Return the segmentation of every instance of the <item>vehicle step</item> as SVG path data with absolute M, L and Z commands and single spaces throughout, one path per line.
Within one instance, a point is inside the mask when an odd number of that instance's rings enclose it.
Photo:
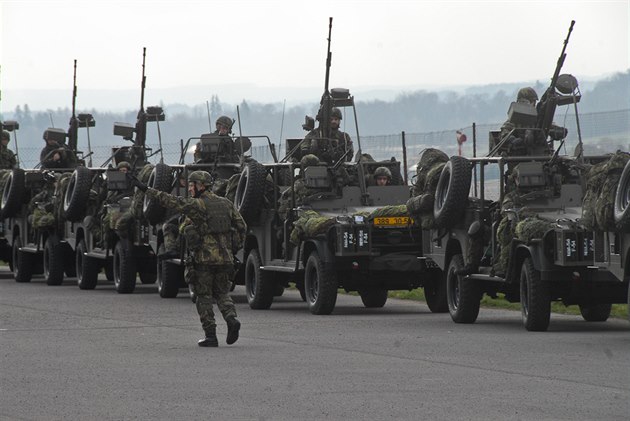
M 293 273 L 294 271 L 294 266 L 289 267 L 287 266 L 274 266 L 269 265 L 265 266 L 261 266 L 260 269 L 264 271 L 284 272 L 289 273 Z
M 19 250 L 23 252 L 35 254 L 40 252 L 42 250 L 38 250 L 38 248 L 36 247 L 22 246 Z

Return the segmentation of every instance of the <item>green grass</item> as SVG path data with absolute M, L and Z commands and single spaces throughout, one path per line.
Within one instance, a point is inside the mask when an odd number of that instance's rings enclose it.
M 481 306 L 485 308 L 493 308 L 506 309 L 520 311 L 520 303 L 511 303 L 506 300 L 500 295 L 495 299 L 485 295 L 481 302 Z M 388 297 L 416 301 L 426 301 L 424 295 L 423 289 L 419 288 L 411 291 L 389 291 Z M 553 313 L 577 315 L 580 315 L 579 306 L 573 305 L 568 307 L 560 302 L 552 302 L 551 309 Z M 627 304 L 612 304 L 611 317 L 615 318 L 626 319 L 628 316 Z

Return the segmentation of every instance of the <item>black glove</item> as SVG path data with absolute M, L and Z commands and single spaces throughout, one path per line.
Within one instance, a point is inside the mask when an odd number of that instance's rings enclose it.
M 126 173 L 126 177 L 128 182 L 130 186 L 136 187 L 140 190 L 144 192 L 146 192 L 149 186 L 143 183 L 134 175 L 130 173 Z

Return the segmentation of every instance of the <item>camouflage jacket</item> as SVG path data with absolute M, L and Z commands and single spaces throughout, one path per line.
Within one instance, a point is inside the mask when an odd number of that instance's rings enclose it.
M 46 145 L 42 150 L 40 155 L 41 168 L 74 168 L 77 164 L 76 158 L 73 151 L 68 148 L 65 144 L 60 145 Z M 53 151 L 59 151 L 61 159 L 56 161 L 53 159 L 54 155 Z
M 180 227 L 180 232 L 185 235 L 191 232 L 198 238 L 200 243 L 198 247 L 193 246 L 187 237 L 188 250 L 192 257 L 195 264 L 202 265 L 232 265 L 234 261 L 232 253 L 242 246 L 245 236 L 247 227 L 242 217 L 231 202 L 206 190 L 199 198 L 187 198 L 175 196 L 149 187 L 145 194 L 166 208 L 175 210 L 185 215 L 185 220 Z M 229 222 L 225 227 L 219 227 L 213 226 L 208 223 L 216 219 Z
M 17 167 L 17 163 L 15 155 L 9 148 L 0 147 L 0 169 L 12 169 Z
M 318 157 L 321 161 L 329 163 L 335 162 L 343 156 L 347 150 L 350 150 L 346 157 L 345 161 L 351 161 L 353 157 L 353 146 L 350 136 L 346 133 L 340 130 L 332 130 L 329 138 L 318 128 L 310 131 L 305 137 L 300 149 L 302 156 L 308 154 L 312 154 Z M 329 139 L 330 145 L 326 142 L 319 139 Z

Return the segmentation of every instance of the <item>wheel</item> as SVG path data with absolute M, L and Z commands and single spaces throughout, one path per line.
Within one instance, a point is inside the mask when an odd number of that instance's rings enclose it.
M 139 277 L 142 284 L 152 284 L 156 283 L 157 277 L 157 273 L 151 272 L 139 272 Z
M 21 283 L 30 282 L 33 274 L 34 263 L 34 255 L 20 251 L 22 244 L 19 236 L 14 239 L 12 247 L 13 272 L 15 281 Z
M 157 283 L 159 296 L 162 298 L 175 298 L 178 294 L 180 287 L 184 281 L 183 267 L 158 258 L 157 261 Z M 165 253 L 165 247 L 163 244 L 159 246 L 158 255 Z
M 427 278 L 428 278 L 424 283 L 424 294 L 427 305 L 432 313 L 444 313 L 448 311 L 446 284 L 442 276 L 442 270 L 435 268 L 437 269 L 430 269 Z
M 76 260 L 75 251 L 73 251 L 69 244 L 65 243 L 64 246 L 64 272 L 67 277 L 77 277 L 76 266 Z
M 167 165 L 159 162 L 153 169 L 149 177 L 147 184 L 148 186 L 161 191 L 170 193 L 172 185 L 172 169 Z M 151 225 L 154 225 L 160 222 L 163 218 L 165 210 L 157 201 L 149 199 L 145 194 L 143 205 L 143 213 Z
M 89 198 L 92 182 L 90 171 L 87 167 L 79 166 L 74 171 L 71 176 L 64 194 L 63 207 L 65 218 L 71 222 L 76 222 L 83 218 L 86 208 L 86 204 Z
M 134 291 L 136 282 L 136 268 L 134 259 L 132 249 L 128 242 L 120 240 L 115 246 L 113 258 L 113 266 L 114 282 L 117 293 L 131 293 Z
M 583 305 L 579 305 L 581 315 L 585 321 L 590 322 L 605 322 L 609 317 L 611 313 L 612 305 L 608 303 L 603 303 L 601 304 Z
M 614 207 L 614 216 L 615 222 L 619 230 L 625 230 L 630 228 L 630 161 L 628 161 L 625 166 L 621 176 L 619 182 L 615 196 Z
M 77 283 L 79 288 L 83 290 L 90 290 L 95 288 L 97 284 L 98 274 L 100 271 L 100 265 L 97 260 L 86 255 L 87 251 L 87 247 L 84 240 L 82 238 L 76 248 L 75 256 Z
M 264 197 L 265 187 L 266 171 L 263 165 L 255 161 L 249 161 L 243 169 L 237 186 L 234 203 L 237 208 L 248 225 L 252 225 L 258 218 Z
M 45 277 L 47 285 L 57 286 L 62 284 L 64 279 L 64 247 L 55 236 L 49 236 L 46 240 L 44 247 L 43 256 L 44 277 Z
M 387 300 L 388 296 L 388 292 L 386 289 L 376 288 L 372 288 L 368 289 L 360 290 L 359 291 L 360 296 L 363 303 L 366 308 L 382 308 L 385 304 Z
M 5 183 L 0 204 L 0 212 L 3 219 L 14 216 L 19 210 L 22 204 L 23 197 L 23 193 L 25 189 L 25 177 L 23 169 L 18 168 L 12 170 Z
M 273 301 L 274 295 L 274 285 L 271 281 L 269 275 L 260 269 L 262 263 L 258 249 L 252 249 L 249 253 L 245 265 L 245 286 L 247 299 L 251 309 L 269 309 Z
M 107 281 L 112 282 L 113 282 L 114 278 L 113 269 L 113 265 L 112 261 L 109 260 L 108 259 L 104 265 L 104 270 Z
M 452 257 L 447 270 L 446 279 L 446 287 L 448 310 L 453 321 L 457 323 L 474 323 L 478 317 L 480 306 L 481 293 L 477 281 L 471 280 L 464 280 L 462 276 L 458 276 L 455 272 L 464 268 L 464 260 L 462 254 L 457 254 Z
M 448 228 L 455 224 L 461 217 L 463 213 L 470 189 L 471 179 L 471 167 L 469 162 L 466 158 L 458 156 L 453 156 L 445 165 L 441 173 L 438 183 L 435 195 L 434 208 L 434 222 L 437 227 L 442 228 Z
M 331 313 L 335 307 L 337 296 L 337 285 L 336 274 L 332 265 L 321 260 L 317 251 L 313 251 L 308 258 L 305 267 L 305 275 L 304 286 L 307 303 L 312 314 L 321 315 L 326 315 Z
M 547 284 L 541 280 L 539 271 L 535 269 L 532 260 L 528 257 L 523 262 L 520 275 L 520 296 L 522 317 L 525 328 L 529 331 L 546 331 L 549 325 L 551 308 L 550 292 Z

